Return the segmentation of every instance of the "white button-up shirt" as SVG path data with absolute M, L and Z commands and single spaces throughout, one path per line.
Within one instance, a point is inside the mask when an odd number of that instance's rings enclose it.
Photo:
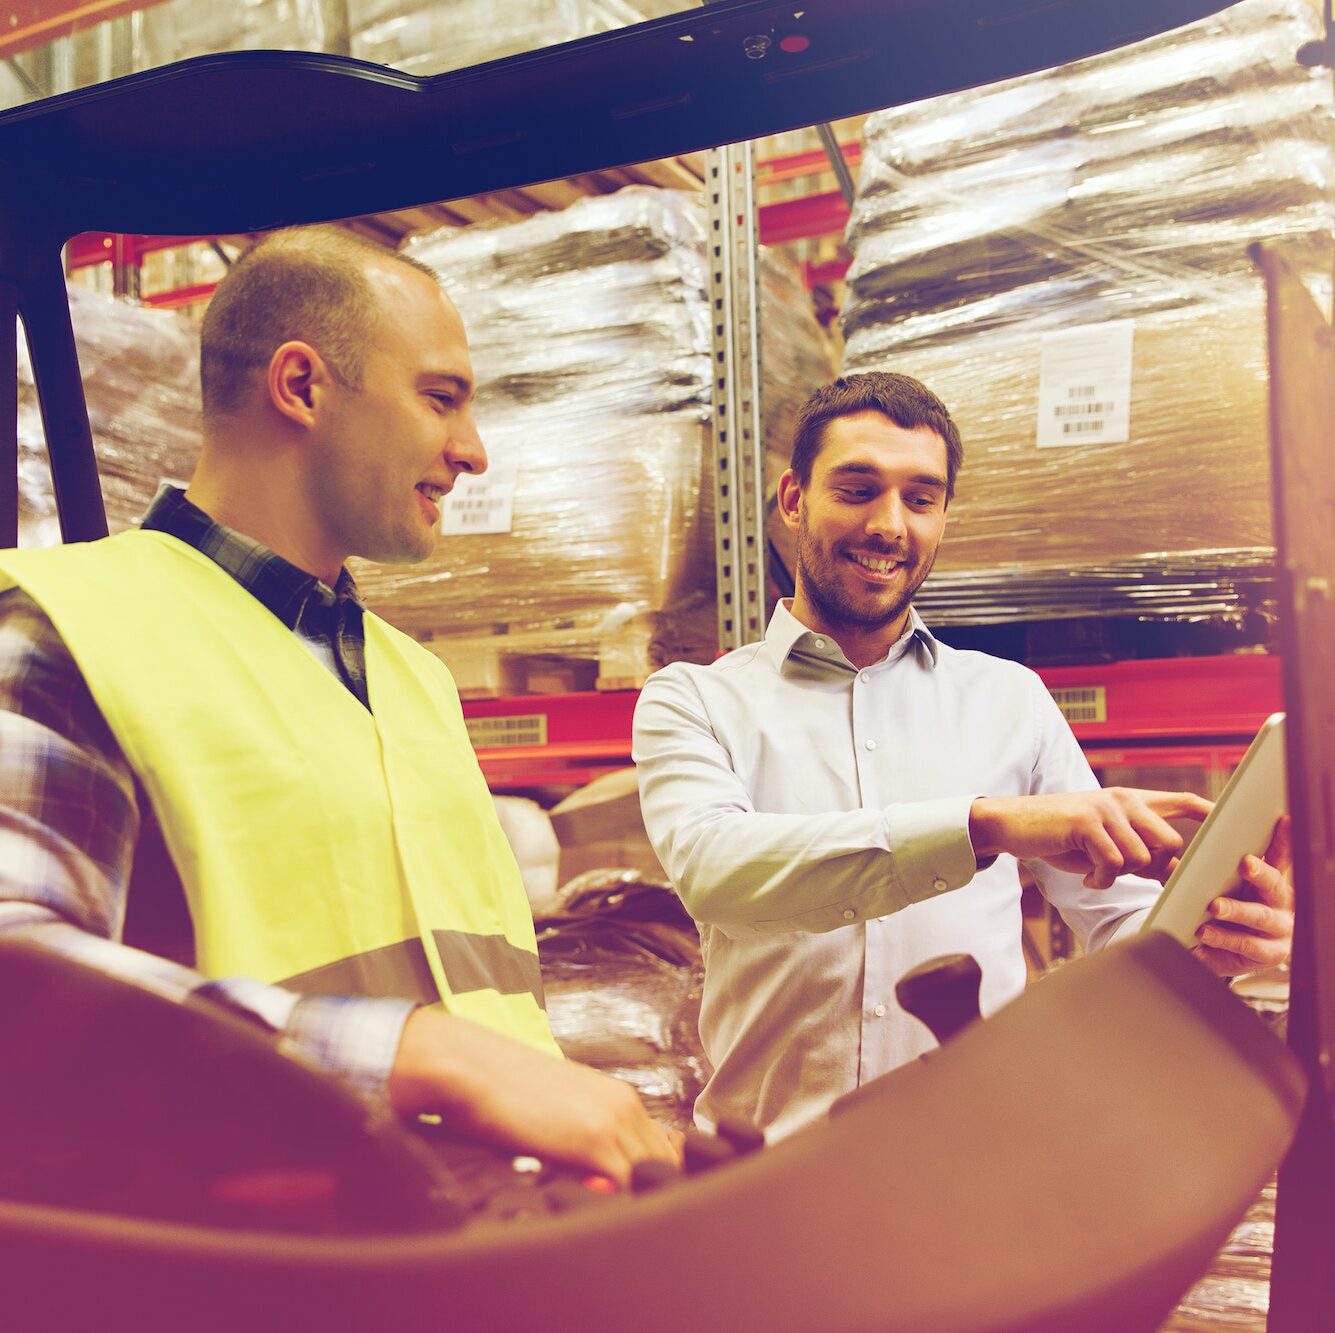
M 974 798 L 1089 790 L 1098 785 L 1063 717 L 1038 677 L 1024 666 L 938 643 L 913 611 L 907 632 L 880 662 L 859 671 L 833 641 L 809 632 L 780 604 L 764 639 L 703 666 L 678 662 L 653 675 L 642 691 L 635 717 L 634 746 L 646 829 L 656 852 L 700 930 L 706 973 L 700 1021 L 702 1042 L 715 1071 L 697 1104 L 697 1118 L 708 1127 L 724 1116 L 751 1121 L 776 1139 L 822 1116 L 835 1098 L 935 1045 L 928 1030 L 896 1004 L 893 986 L 904 973 L 936 955 L 968 951 L 981 964 L 984 1014 L 1016 996 L 1025 984 L 1018 863 L 1004 854 L 980 871 L 968 837 L 968 812 Z M 1160 889 L 1156 883 L 1125 876 L 1107 891 L 1087 890 L 1079 878 L 1039 863 L 1031 867 L 1043 891 L 1088 950 L 1136 927 Z

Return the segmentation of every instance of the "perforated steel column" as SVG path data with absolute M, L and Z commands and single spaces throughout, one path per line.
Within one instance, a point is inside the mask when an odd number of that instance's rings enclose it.
M 707 158 L 709 293 L 711 305 L 714 487 L 719 643 L 726 650 L 763 637 L 765 612 L 763 436 L 761 430 L 759 323 L 758 245 L 752 145 L 748 142 L 712 150 Z

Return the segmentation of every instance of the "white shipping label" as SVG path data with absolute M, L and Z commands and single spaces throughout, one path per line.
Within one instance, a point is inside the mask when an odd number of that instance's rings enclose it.
M 517 484 L 517 470 L 510 467 L 481 477 L 461 476 L 452 491 L 442 499 L 440 531 L 444 536 L 507 533 L 512 531 L 514 501 Z
M 1124 320 L 1043 334 L 1041 341 L 1037 441 L 1039 447 L 1118 443 L 1129 441 L 1133 321 Z

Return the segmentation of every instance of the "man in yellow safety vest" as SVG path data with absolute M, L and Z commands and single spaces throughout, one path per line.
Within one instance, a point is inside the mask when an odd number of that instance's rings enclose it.
M 202 330 L 203 449 L 189 489 L 163 488 L 138 531 L 50 550 L 0 554 L 0 927 L 133 979 L 211 993 L 288 1036 L 312 1058 L 409 1115 L 430 1111 L 469 1133 L 605 1172 L 624 1182 L 635 1160 L 676 1157 L 677 1147 L 626 1085 L 561 1058 L 544 1015 L 535 938 L 524 889 L 469 743 L 455 686 L 440 660 L 364 608 L 344 563 L 351 554 L 389 563 L 422 560 L 433 548 L 441 500 L 462 473 L 482 473 L 487 457 L 470 410 L 474 384 L 464 326 L 431 269 L 326 226 L 275 233 L 236 261 L 212 299 Z M 188 969 L 125 943 L 126 906 L 182 899 L 188 907 Z M 161 894 L 163 872 L 181 889 Z

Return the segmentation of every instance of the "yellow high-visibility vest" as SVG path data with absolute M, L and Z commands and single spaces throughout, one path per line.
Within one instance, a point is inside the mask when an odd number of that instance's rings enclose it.
M 456 687 L 441 661 L 370 612 L 364 619 L 370 713 L 275 616 L 208 557 L 168 534 L 138 530 L 91 543 L 0 553 L 0 588 L 20 584 L 47 613 L 75 658 L 100 709 L 153 804 L 185 891 L 194 929 L 197 966 L 207 976 L 247 975 L 314 994 L 396 995 L 431 1003 L 557 1054 L 545 1015 L 533 923 L 521 878 L 468 739 Z

